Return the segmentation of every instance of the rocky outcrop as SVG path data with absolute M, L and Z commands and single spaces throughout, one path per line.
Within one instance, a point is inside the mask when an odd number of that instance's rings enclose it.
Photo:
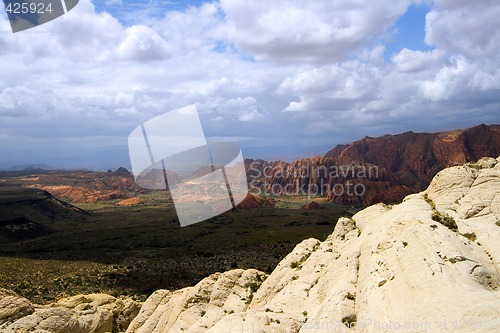
M 236 269 L 228 272 L 214 274 L 204 279 L 195 286 L 186 288 L 173 292 L 162 290 L 156 291 L 145 303 L 140 313 L 132 322 L 127 332 L 205 332 L 227 316 L 244 312 L 248 309 L 255 292 L 261 285 L 267 276 L 265 273 L 253 269 L 247 270 Z
M 46 185 L 40 186 L 34 185 L 38 188 L 40 188 L 49 192 L 54 196 L 67 200 L 71 202 L 80 203 L 89 203 L 107 200 L 127 198 L 129 193 L 119 190 L 97 189 L 91 189 L 86 187 L 66 185 Z
M 270 162 L 259 160 L 246 160 L 248 179 L 250 186 L 266 193 L 277 195 L 283 194 L 294 195 L 322 195 L 336 203 L 368 206 L 378 202 L 391 203 L 400 202 L 406 195 L 424 190 L 436 174 L 444 168 L 475 161 L 484 156 L 500 156 L 500 125 L 480 125 L 469 129 L 437 133 L 418 133 L 408 132 L 396 135 L 387 135 L 375 138 L 367 137 L 347 145 L 339 145 L 324 155 L 311 158 L 307 158 L 288 163 L 282 161 Z
M 131 321 L 138 313 L 140 309 L 140 304 L 130 299 L 122 298 L 118 299 L 109 295 L 101 294 L 79 295 L 63 299 L 55 303 L 45 306 L 34 306 L 26 299 L 22 298 L 11 292 L 0 290 L 0 333 L 23 333 L 27 332 L 48 333 L 93 333 L 124 332 L 128 327 Z
M 311 202 L 301 207 L 301 210 L 323 210 L 327 209 L 327 207 L 318 203 L 314 201 Z
M 174 292 L 158 291 L 149 298 L 128 329 L 128 333 L 175 332 L 330 332 L 341 331 L 364 332 L 497 332 L 500 328 L 500 159 L 486 158 L 476 163 L 447 169 L 439 173 L 426 191 L 407 196 L 400 205 L 391 206 L 380 204 L 369 207 L 350 218 L 340 218 L 333 233 L 323 242 L 313 239 L 304 240 L 285 258 L 267 278 L 265 274 L 254 270 L 236 270 L 210 276 L 194 287 Z
M 256 195 L 250 194 L 248 194 L 237 206 L 237 208 L 246 209 L 253 209 L 261 207 L 274 207 L 276 203 L 274 199 Z
M 136 184 L 134 178 L 130 172 L 124 168 L 120 168 L 115 171 L 101 172 L 88 172 L 84 171 L 66 172 L 61 172 L 57 174 L 57 182 L 55 185 L 53 175 L 55 171 L 41 173 L 37 176 L 38 180 L 35 184 L 26 177 L 24 183 L 27 187 L 43 189 L 49 192 L 54 196 L 70 202 L 81 203 L 91 203 L 105 200 L 120 199 L 125 199 L 130 197 L 131 193 L 146 193 L 147 191 Z
M 11 322 L 23 317 L 31 314 L 34 312 L 34 308 L 32 304 L 25 298 L 21 297 L 15 293 L 11 291 L 4 289 L 0 288 L 0 326 L 7 322 Z
M 126 169 L 122 167 L 119 167 L 117 170 L 113 171 L 108 171 L 108 174 L 112 174 L 114 176 L 129 178 L 133 178 L 133 176 L 131 172 Z

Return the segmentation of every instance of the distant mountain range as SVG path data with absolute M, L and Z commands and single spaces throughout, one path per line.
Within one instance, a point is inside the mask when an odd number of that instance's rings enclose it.
M 366 137 L 350 144 L 338 145 L 324 155 L 302 159 L 289 163 L 281 161 L 271 162 L 249 159 L 245 161 L 250 188 L 255 192 L 274 194 L 324 195 L 336 203 L 359 205 L 369 205 L 380 202 L 389 203 L 399 202 L 408 194 L 424 190 L 436 174 L 444 168 L 478 160 L 483 157 L 495 157 L 500 155 L 500 125 L 481 125 L 472 128 L 435 133 L 421 133 L 407 132 L 395 135 L 385 135 L 381 137 Z
M 478 160 L 483 157 L 500 156 L 500 125 L 486 125 L 482 124 L 471 128 L 435 133 L 421 133 L 407 132 L 395 135 L 386 135 L 379 137 L 367 137 L 349 144 L 338 145 L 322 156 L 300 159 L 292 162 L 256 160 L 250 159 L 245 160 L 248 182 L 252 193 L 257 194 L 323 196 L 334 202 L 342 204 L 365 206 L 380 202 L 389 203 L 400 202 L 406 195 L 424 190 L 436 174 L 444 168 Z M 132 174 L 124 168 L 104 174 L 95 174 L 90 182 L 79 181 L 77 186 L 61 180 L 56 181 L 57 185 L 68 186 L 49 186 L 45 179 L 46 186 L 38 186 L 30 183 L 30 187 L 42 188 L 61 198 L 74 202 L 91 202 L 113 198 L 128 198 L 130 193 L 146 191 L 135 184 Z M 26 174 L 46 172 L 50 167 L 38 164 L 13 167 L 9 170 L 23 170 Z M 164 182 L 163 172 L 158 171 L 159 177 L 150 177 L 145 180 Z M 206 174 L 207 170 L 201 168 L 197 174 Z M 158 187 L 145 186 L 149 188 L 162 188 Z
M 14 171 L 33 170 L 56 170 L 59 168 L 52 167 L 46 164 L 26 164 L 22 165 L 17 165 L 7 168 L 1 170 L 8 171 Z

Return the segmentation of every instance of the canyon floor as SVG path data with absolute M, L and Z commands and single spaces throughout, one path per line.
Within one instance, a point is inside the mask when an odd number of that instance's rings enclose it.
M 323 198 L 297 197 L 276 197 L 275 207 L 263 207 L 230 211 L 206 221 L 184 228 L 179 226 L 172 201 L 166 192 L 140 192 L 125 181 L 123 177 L 104 172 L 56 171 L 29 170 L 21 172 L 0 172 L 0 286 L 11 290 L 37 304 L 45 304 L 67 296 L 100 292 L 117 296 L 126 295 L 142 301 L 157 289 L 177 289 L 193 285 L 212 273 L 225 271 L 232 268 L 253 268 L 269 273 L 301 240 L 312 237 L 323 241 L 332 231 L 339 216 L 353 216 L 360 208 L 329 203 Z M 329 209 L 315 210 L 304 210 L 300 208 L 313 200 L 321 203 Z M 136 199 L 119 205 L 128 196 Z M 48 194 L 45 190 L 55 192 L 60 196 Z

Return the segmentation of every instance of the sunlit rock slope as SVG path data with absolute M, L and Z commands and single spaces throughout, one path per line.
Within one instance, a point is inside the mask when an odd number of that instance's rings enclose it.
M 436 176 L 426 191 L 406 197 L 401 204 L 393 206 L 378 204 L 361 211 L 351 219 L 343 218 L 339 220 L 333 233 L 323 242 L 313 239 L 304 240 L 285 258 L 269 276 L 254 270 L 237 270 L 210 276 L 193 287 L 173 292 L 162 290 L 155 292 L 146 302 L 128 329 L 128 333 L 189 332 L 331 332 L 342 331 L 363 332 L 400 331 L 429 332 L 499 332 L 500 325 L 500 159 L 484 158 L 477 163 L 445 169 Z

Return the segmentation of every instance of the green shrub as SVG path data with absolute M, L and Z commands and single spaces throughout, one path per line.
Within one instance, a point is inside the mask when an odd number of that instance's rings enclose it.
M 447 215 L 443 217 L 442 224 L 447 227 L 451 230 L 454 231 L 458 231 L 458 226 L 455 221 L 454 218 L 448 215 Z
M 477 237 L 475 233 L 476 232 L 471 232 L 473 233 L 465 233 L 461 235 L 473 242 L 477 239 Z
M 467 166 L 472 169 L 480 170 L 481 168 L 481 166 L 477 164 L 473 163 L 469 163 Z
M 432 199 L 428 197 L 428 194 L 424 194 L 424 200 L 430 205 L 433 210 L 437 209 L 436 208 L 435 204 Z
M 311 253 L 306 253 L 308 254 L 303 255 L 299 261 L 293 261 L 290 266 L 293 269 L 298 268 L 300 269 L 301 267 L 299 266 L 303 263 L 310 257 Z M 318 245 L 317 243 L 313 249 L 313 251 L 317 249 L 319 246 L 319 242 Z
M 348 292 L 346 296 L 347 299 L 352 300 L 354 301 L 356 297 L 354 297 L 356 296 Z
M 347 328 L 354 328 L 356 325 L 357 319 L 355 314 L 351 314 L 353 315 L 349 315 L 342 318 L 341 321 Z
M 246 287 L 250 289 L 252 293 L 256 292 L 259 288 L 261 284 L 260 282 L 249 282 L 251 283 L 247 283 Z
M 437 211 L 434 211 L 431 218 L 435 221 L 438 222 L 447 227 L 451 230 L 456 232 L 457 230 L 458 232 L 458 226 L 455 221 L 454 218 L 448 215 L 444 215 Z

